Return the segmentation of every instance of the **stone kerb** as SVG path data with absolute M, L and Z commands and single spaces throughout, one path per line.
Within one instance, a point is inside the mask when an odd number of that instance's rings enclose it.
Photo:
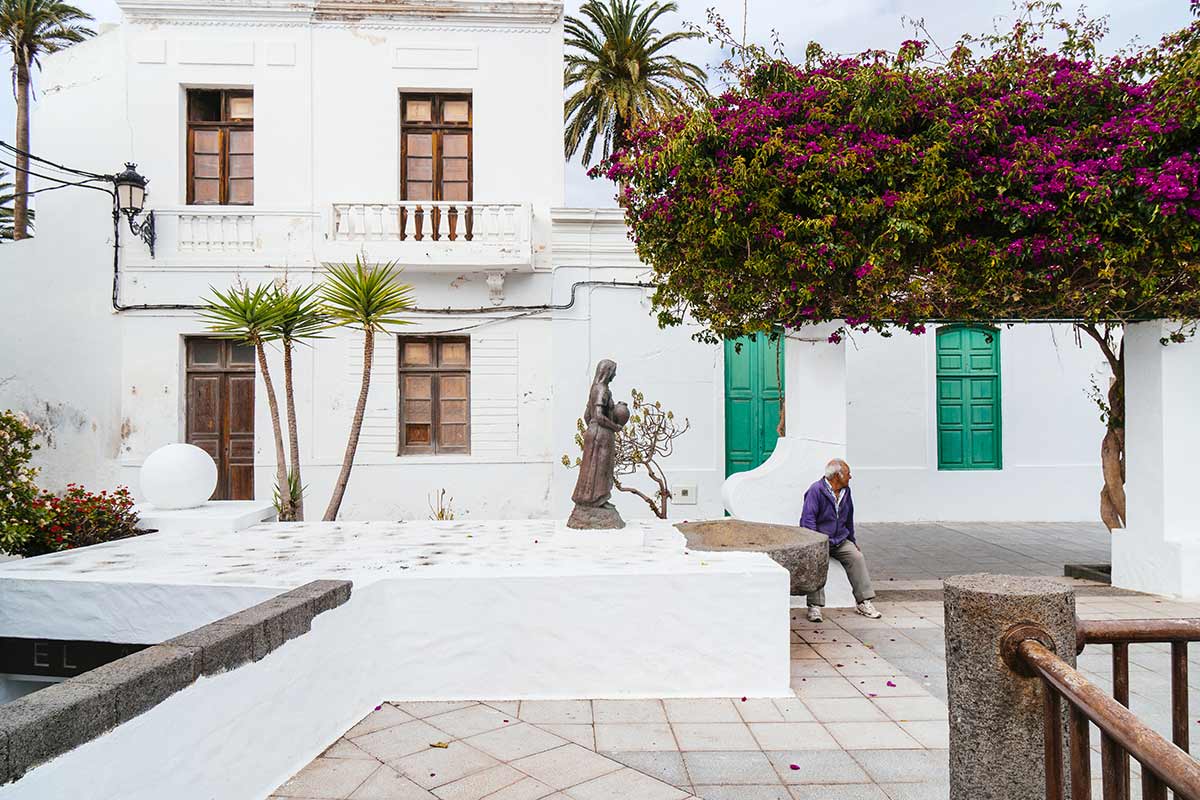
M 1001 650 L 1005 635 L 1013 626 L 1024 625 L 1043 631 L 1059 657 L 1074 667 L 1076 627 L 1074 592 L 1068 586 L 1046 579 L 982 574 L 946 578 L 944 585 L 946 652 L 950 746 L 950 800 L 1042 800 L 1045 796 L 1045 771 L 1043 687 L 1040 678 L 1021 675 L 1011 669 Z
M 348 581 L 321 580 L 309 583 L 190 632 L 0 706 L 0 785 L 17 780 L 28 770 L 104 734 L 111 729 L 147 711 L 205 675 L 213 675 L 261 659 L 287 641 L 309 632 L 313 617 L 348 602 L 353 584 Z

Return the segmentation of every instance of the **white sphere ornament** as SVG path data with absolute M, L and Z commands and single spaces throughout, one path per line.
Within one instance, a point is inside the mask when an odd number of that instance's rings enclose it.
M 197 507 L 207 502 L 215 490 L 218 478 L 218 470 L 213 458 L 204 450 L 191 444 L 173 443 L 161 447 L 150 454 L 144 461 L 140 475 L 141 490 L 147 502 L 160 509 L 185 509 Z

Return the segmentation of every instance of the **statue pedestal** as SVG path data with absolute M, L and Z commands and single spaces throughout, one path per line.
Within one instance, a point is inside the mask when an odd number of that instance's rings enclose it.
M 276 509 L 271 501 L 208 501 L 197 507 L 184 509 L 161 509 L 149 503 L 141 503 L 134 507 L 139 517 L 139 526 L 165 533 L 236 532 L 264 522 L 276 521 Z
M 597 507 L 576 505 L 567 522 L 568 528 L 591 530 L 606 530 L 621 529 L 625 527 L 625 523 L 616 508 L 610 504 Z

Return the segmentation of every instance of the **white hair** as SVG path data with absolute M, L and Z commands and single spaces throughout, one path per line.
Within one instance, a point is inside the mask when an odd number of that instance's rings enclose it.
M 848 467 L 847 463 L 841 459 L 832 459 L 826 465 L 824 474 L 827 479 L 836 476 L 844 476 Z

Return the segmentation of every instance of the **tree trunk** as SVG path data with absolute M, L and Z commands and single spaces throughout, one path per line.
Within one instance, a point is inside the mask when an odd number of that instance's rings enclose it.
M 782 378 L 782 369 L 781 362 L 784 356 L 784 350 L 786 343 L 786 334 L 780 338 L 778 347 L 776 349 L 776 373 L 777 385 L 779 392 L 779 418 L 776 432 L 778 437 L 782 437 L 786 435 L 786 396 L 785 387 Z
M 614 119 L 613 127 L 612 150 L 614 152 L 625 148 L 627 144 L 627 136 L 630 125 L 619 112 Z
M 1108 394 L 1108 429 L 1101 444 L 1101 462 L 1104 484 L 1101 490 L 1101 519 L 1110 531 L 1126 527 L 1126 497 L 1124 486 L 1126 476 L 1124 414 L 1125 409 L 1124 388 L 1124 348 L 1122 343 L 1117 361 L 1119 367 L 1112 379 Z
M 1126 518 L 1125 471 L 1125 434 L 1124 425 L 1125 403 L 1124 340 L 1114 349 L 1108 326 L 1102 331 L 1093 324 L 1080 324 L 1076 326 L 1096 341 L 1109 364 L 1112 373 L 1107 398 L 1106 431 L 1101 444 L 1101 461 L 1103 484 L 1100 493 L 1100 515 L 1103 522 L 1110 531 L 1124 527 Z
M 365 332 L 363 358 L 363 370 L 360 391 L 340 472 L 336 481 L 330 501 L 323 518 L 326 522 L 336 520 L 349 479 L 365 412 L 365 408 L 368 396 L 373 360 L 374 331 L 368 328 Z
M 271 378 L 263 344 L 259 341 L 255 346 L 260 369 L 266 389 L 268 404 L 272 423 L 276 460 L 276 482 L 280 500 L 279 521 L 291 521 L 291 511 L 290 494 L 287 490 L 287 470 L 280 417 L 276 394 Z
M 304 502 L 303 493 L 304 489 L 302 481 L 293 385 L 292 342 L 286 338 L 283 342 L 283 357 L 285 388 L 285 402 L 289 437 L 290 473 L 288 485 L 292 519 L 296 521 L 304 521 Z M 298 493 L 292 497 L 291 492 L 293 482 Z
M 21 53 L 14 53 L 16 77 L 16 146 L 19 152 L 16 157 L 16 168 L 14 177 L 13 238 L 17 240 L 28 238 L 28 200 L 29 178 L 28 174 L 29 160 L 26 153 L 30 152 L 29 108 L 30 80 L 29 66 Z

